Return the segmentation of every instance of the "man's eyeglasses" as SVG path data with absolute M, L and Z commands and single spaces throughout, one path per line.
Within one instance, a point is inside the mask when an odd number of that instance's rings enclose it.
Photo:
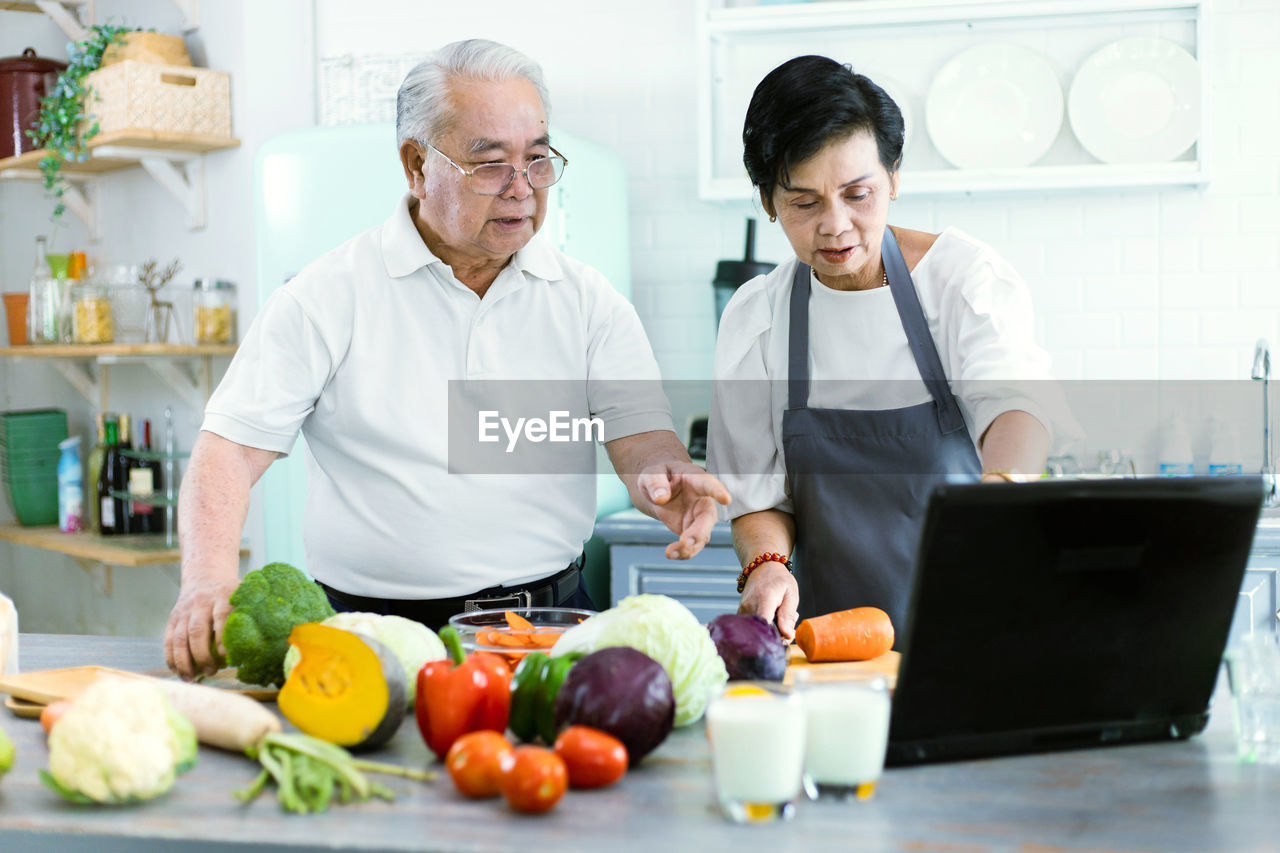
M 536 189 L 548 188 L 560 180 L 568 160 L 552 147 L 553 156 L 533 160 L 524 170 L 507 163 L 480 165 L 471 170 L 465 169 L 430 143 L 421 143 L 434 151 L 468 178 L 471 190 L 476 194 L 492 196 L 500 195 L 508 189 L 518 174 L 522 174 L 531 188 Z

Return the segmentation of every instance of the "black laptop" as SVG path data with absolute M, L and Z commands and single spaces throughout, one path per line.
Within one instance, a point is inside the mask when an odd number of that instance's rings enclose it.
M 1264 493 L 1259 477 L 1197 477 L 1039 482 L 1021 485 L 943 485 L 931 494 L 918 554 L 913 596 L 893 706 L 887 764 L 901 765 L 1185 737 L 1203 730 Z

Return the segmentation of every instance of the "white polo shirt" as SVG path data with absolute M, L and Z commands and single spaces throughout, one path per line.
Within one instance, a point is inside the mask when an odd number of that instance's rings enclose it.
M 617 395 L 587 384 L 587 379 L 642 380 L 653 389 L 660 372 L 635 310 L 599 272 L 564 255 L 537 236 L 512 257 L 481 300 L 430 252 L 413 225 L 406 194 L 387 223 L 359 235 L 315 261 L 270 297 L 251 325 L 226 374 L 209 401 L 202 428 L 243 445 L 288 454 L 300 430 L 306 436 L 308 484 L 303 533 L 309 572 L 317 579 L 354 595 L 408 599 L 452 597 L 557 572 L 572 562 L 592 532 L 596 508 L 595 477 L 571 474 L 460 474 L 448 472 L 448 383 L 449 379 L 581 380 L 588 409 L 603 421 L 605 441 L 647 431 L 673 428 L 668 403 L 662 394 Z

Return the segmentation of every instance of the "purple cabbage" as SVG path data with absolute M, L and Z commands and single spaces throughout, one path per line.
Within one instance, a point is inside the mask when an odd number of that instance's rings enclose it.
M 619 646 L 605 648 L 584 656 L 570 669 L 555 699 L 554 708 L 557 731 L 569 725 L 584 725 L 607 732 L 620 740 L 626 748 L 631 768 L 665 739 L 674 727 L 675 704 L 672 683 L 664 668 L 649 656 L 633 648 Z
M 783 681 L 786 667 L 786 652 L 780 633 L 775 625 L 754 614 L 722 614 L 708 623 L 708 630 L 718 652 L 725 664 L 730 680 L 754 680 Z

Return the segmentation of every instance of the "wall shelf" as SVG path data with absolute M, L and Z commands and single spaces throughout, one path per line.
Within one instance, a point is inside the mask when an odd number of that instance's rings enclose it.
M 84 39 L 86 26 L 93 24 L 95 19 L 94 8 L 95 0 L 0 0 L 0 10 L 45 14 L 73 41 L 80 41 Z M 199 28 L 199 0 L 172 0 L 182 14 L 182 27 L 184 31 L 191 31 Z
M 174 358 L 216 356 L 231 356 L 237 351 L 237 344 L 172 345 L 155 343 L 135 344 L 113 344 L 68 344 L 12 346 L 0 347 L 0 356 L 22 358 L 92 358 L 105 362 L 123 357 L 153 357 Z
M 175 345 L 153 344 L 34 345 L 0 347 L 0 357 L 40 359 L 49 360 L 54 368 L 93 405 L 101 411 L 108 411 L 110 365 L 135 362 L 145 365 L 192 409 L 202 411 L 211 393 L 212 357 L 231 357 L 238 348 L 233 344 Z M 194 370 L 185 370 L 173 362 L 195 361 Z
M 96 203 L 98 192 L 96 179 L 106 173 L 141 166 L 182 205 L 187 215 L 187 225 L 192 231 L 205 225 L 205 184 L 203 154 L 237 147 L 242 143 L 236 138 L 135 129 L 125 129 L 100 134 L 88 143 L 90 158 L 81 162 L 64 162 L 62 171 L 72 185 L 64 197 L 68 207 L 86 224 L 91 240 L 101 239 Z M 45 150 L 36 150 L 0 160 L 0 180 L 43 180 L 38 163 L 49 153 Z
M 15 0 L 0 0 L 0 10 L 45 14 L 73 41 L 82 41 L 86 35 L 85 26 L 93 21 L 93 0 L 26 0 L 22 2 Z M 80 12 L 83 8 L 86 12 L 83 22 Z
M 1201 186 L 1209 182 L 1210 120 L 1210 40 L 1205 0 L 846 0 L 780 5 L 747 5 L 731 0 L 699 0 L 697 17 L 698 169 L 700 198 L 722 201 L 743 201 L 755 198 L 741 160 L 742 121 L 753 90 L 766 73 L 785 60 L 808 52 L 826 55 L 850 64 L 891 90 L 909 120 L 903 163 L 903 198 L 949 196 L 974 193 Z M 1173 40 L 1198 59 L 1201 104 L 1199 134 L 1192 148 L 1175 161 L 1115 165 L 1097 161 L 1075 137 L 1065 108 L 1057 138 L 1037 163 L 1021 168 L 961 169 L 948 164 L 928 135 L 924 108 L 935 77 L 946 62 L 966 49 L 993 43 L 1013 43 L 1038 52 L 1055 71 L 1065 100 L 1079 66 L 1100 47 L 1131 35 Z
M 60 553 L 73 557 L 106 564 L 135 567 L 151 565 L 178 563 L 180 556 L 178 547 L 165 547 L 163 534 L 132 535 L 105 537 L 88 532 L 62 533 L 56 525 L 26 527 L 10 523 L 0 525 L 0 540 Z M 240 550 L 240 557 L 248 556 L 249 550 L 243 546 Z
M 1060 190 L 1204 185 L 1209 177 L 1196 162 L 1179 161 L 1159 164 L 1092 164 L 1053 166 L 1035 166 L 1005 169 L 969 169 L 901 170 L 901 197 L 934 196 L 950 196 L 975 193 L 1010 193 Z M 707 200 L 725 201 L 755 200 L 756 196 L 744 179 L 717 178 L 706 182 L 701 196 Z
M 69 556 L 93 579 L 96 587 L 103 595 L 111 596 L 113 585 L 112 567 L 117 566 L 135 567 L 150 566 L 167 567 L 181 563 L 179 548 L 165 546 L 163 534 L 137 535 L 105 537 L 88 532 L 62 533 L 56 525 L 26 527 L 18 524 L 0 524 L 0 540 Z M 244 559 L 250 552 L 247 547 L 240 547 L 239 556 Z

